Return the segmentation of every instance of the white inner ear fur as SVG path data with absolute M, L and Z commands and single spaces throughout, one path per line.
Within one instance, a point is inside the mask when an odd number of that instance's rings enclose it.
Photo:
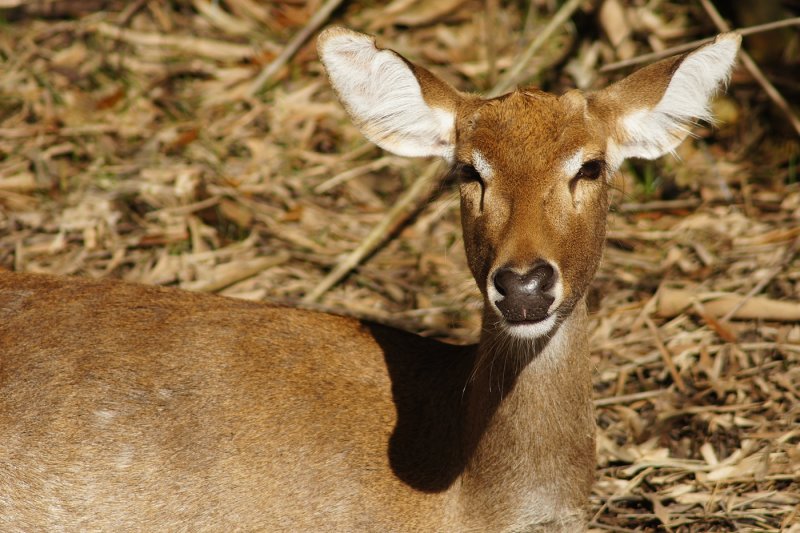
M 570 177 L 574 177 L 582 167 L 583 163 L 584 152 L 583 149 L 578 149 L 575 153 L 562 162 L 561 171 L 564 176 Z
M 494 175 L 494 171 L 492 167 L 489 163 L 484 157 L 480 151 L 474 150 L 472 154 L 472 162 L 473 166 L 477 172 L 481 175 L 482 179 L 487 182 L 491 180 Z
M 697 120 L 711 121 L 712 117 L 709 108 L 711 98 L 720 85 L 727 83 L 739 46 L 740 38 L 736 35 L 726 35 L 711 44 L 697 50 L 685 58 L 674 73 L 662 98 L 654 108 L 639 110 L 623 118 L 622 125 L 628 137 L 619 147 L 621 158 L 638 157 L 653 159 L 673 150 L 689 133 L 689 125 Z
M 438 156 L 452 162 L 454 151 L 453 141 L 455 117 L 452 111 L 429 106 L 424 100 L 420 85 L 408 64 L 391 50 L 378 50 L 370 36 L 348 31 L 341 31 L 321 42 L 320 55 L 331 82 L 352 118 L 363 134 L 380 147 L 398 155 L 413 157 Z

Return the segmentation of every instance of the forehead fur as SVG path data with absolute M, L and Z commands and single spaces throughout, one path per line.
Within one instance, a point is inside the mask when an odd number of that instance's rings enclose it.
M 470 162 L 471 154 L 477 150 L 501 173 L 519 175 L 541 174 L 560 165 L 561 160 L 573 154 L 580 148 L 596 151 L 601 148 L 592 146 L 594 136 L 589 129 L 584 98 L 580 94 L 570 93 L 560 97 L 534 89 L 522 89 L 504 96 L 483 102 L 466 121 L 461 121 L 457 157 L 461 161 Z

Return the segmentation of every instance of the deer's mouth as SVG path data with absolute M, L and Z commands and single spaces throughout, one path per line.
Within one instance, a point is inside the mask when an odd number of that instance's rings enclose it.
M 537 339 L 549 335 L 554 329 L 557 324 L 558 318 L 557 313 L 551 313 L 536 320 L 510 320 L 504 316 L 503 324 L 508 332 L 514 337 L 526 339 Z
M 559 307 L 554 302 L 555 298 L 547 296 L 537 305 L 523 305 L 511 298 L 506 298 L 490 300 L 495 311 L 501 319 L 501 323 L 508 332 L 514 337 L 528 339 L 535 339 L 549 335 L 554 329 L 558 323 L 559 317 Z

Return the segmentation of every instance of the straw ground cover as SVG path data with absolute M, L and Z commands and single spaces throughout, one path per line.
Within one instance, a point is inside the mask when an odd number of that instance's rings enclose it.
M 255 299 L 286 301 L 382 321 L 458 342 L 476 340 L 480 300 L 463 258 L 455 189 L 445 180 L 416 181 L 420 174 L 434 175 L 426 162 L 401 160 L 374 148 L 350 125 L 323 78 L 312 43 L 304 43 L 264 84 L 254 82 L 323 6 L 323 2 L 191 1 L 23 1 L 5 0 L 0 18 L 0 268 L 114 278 Z M 592 499 L 592 527 L 598 531 L 800 531 L 800 315 L 800 186 L 797 181 L 800 144 L 789 113 L 775 106 L 745 68 L 736 71 L 728 95 L 717 99 L 718 129 L 702 124 L 672 158 L 626 165 L 617 179 L 604 260 L 590 295 L 598 432 L 598 479 Z M 517 65 L 521 79 L 557 92 L 569 87 L 598 88 L 631 70 L 600 67 L 717 33 L 707 2 L 571 2 L 576 10 L 554 27 L 530 62 L 518 62 L 527 46 L 556 14 L 555 2 L 509 3 L 450 0 L 435 3 L 397 0 L 389 4 L 345 2 L 325 20 L 378 34 L 381 42 L 426 65 L 459 88 L 486 91 Z M 790 105 L 798 101 L 798 30 L 785 28 L 745 40 L 745 47 Z M 318 288 L 327 275 L 348 260 L 377 226 L 377 243 L 326 291 Z M 724 14 L 736 28 L 768 22 L 733 12 Z M 386 213 L 402 201 L 398 219 L 384 224 Z

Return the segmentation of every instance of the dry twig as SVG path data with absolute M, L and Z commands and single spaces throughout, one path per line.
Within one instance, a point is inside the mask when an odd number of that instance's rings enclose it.
M 297 33 L 276 58 L 262 70 L 250 87 L 248 93 L 248 97 L 254 97 L 288 62 L 313 33 L 319 29 L 342 2 L 344 0 L 327 0 L 312 16 L 308 22 L 301 31 Z
M 428 193 L 432 185 L 443 169 L 439 161 L 429 163 L 409 189 L 407 189 L 392 208 L 381 221 L 358 246 L 341 261 L 336 266 L 332 271 L 303 298 L 303 303 L 311 303 L 316 301 L 329 289 L 344 277 L 366 257 L 373 253 L 380 244 L 412 213 L 416 210 L 421 198 Z
M 709 37 L 674 46 L 665 49 L 657 52 L 643 54 L 629 59 L 618 61 L 604 65 L 600 68 L 600 72 L 608 72 L 655 61 L 669 57 L 674 55 L 692 50 L 702 45 L 713 41 L 715 37 Z M 800 26 L 800 17 L 796 17 L 732 30 L 744 36 L 771 31 L 785 27 Z
M 498 82 L 492 90 L 488 92 L 487 97 L 496 97 L 506 92 L 519 82 L 519 77 L 536 53 L 559 28 L 565 23 L 584 2 L 584 0 L 569 0 L 562 5 L 553 17 L 529 45 L 525 51 L 516 59 L 514 65 L 507 71 L 503 74 Z
M 781 94 L 766 77 L 756 63 L 743 48 L 740 52 L 740 56 L 742 63 L 755 80 L 760 84 L 768 96 L 773 102 L 784 114 L 798 135 L 800 135 L 800 121 Z M 731 31 L 729 25 L 721 16 L 713 4 L 710 0 L 700 0 L 705 10 L 719 30 L 724 32 Z

